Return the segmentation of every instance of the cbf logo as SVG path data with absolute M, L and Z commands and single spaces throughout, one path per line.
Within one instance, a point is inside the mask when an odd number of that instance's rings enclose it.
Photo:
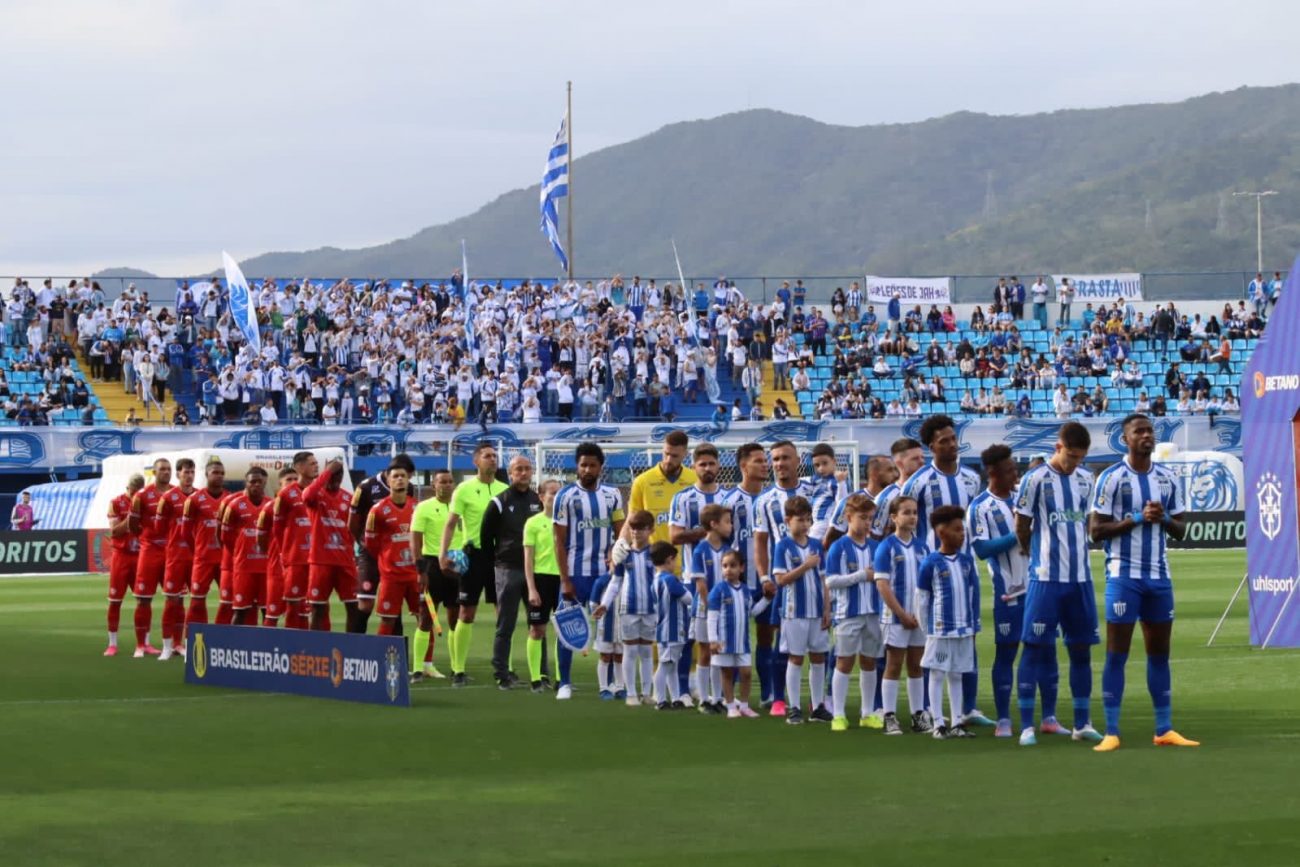
M 390 701 L 397 701 L 403 677 L 396 647 L 390 646 L 387 650 L 385 660 L 385 681 L 387 694 Z
M 1261 531 L 1271 540 L 1277 536 L 1281 528 L 1282 506 L 1282 489 L 1278 478 L 1273 472 L 1267 472 L 1257 482 L 1256 488 L 1258 509 L 1258 520 Z

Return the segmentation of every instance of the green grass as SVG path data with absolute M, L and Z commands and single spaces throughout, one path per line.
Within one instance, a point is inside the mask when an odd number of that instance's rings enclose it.
M 1173 653 L 1175 726 L 1206 744 L 1198 750 L 1153 749 L 1141 649 L 1136 647 L 1129 667 L 1124 750 L 1103 757 L 1066 738 L 1046 738 L 1032 751 L 1005 740 L 938 742 L 917 735 L 891 739 L 861 729 L 834 736 L 822 725 L 792 729 L 771 719 L 733 721 L 600 703 L 590 686 L 571 702 L 486 688 L 417 687 L 410 710 L 185 686 L 180 662 L 103 658 L 102 577 L 0 579 L 0 744 L 0 852 L 6 865 L 248 865 L 649 863 L 796 864 L 1052 863 L 1057 864 L 1295 864 L 1300 853 L 1297 654 L 1249 649 L 1243 603 L 1211 650 L 1205 641 L 1243 569 L 1241 552 L 1176 554 L 1179 614 Z M 487 684 L 490 628 L 477 629 L 470 674 Z M 1101 718 L 1099 651 L 1093 716 Z M 991 711 L 986 672 L 982 672 L 980 705 Z M 593 684 L 590 659 L 583 661 L 579 684 Z M 129 601 L 123 619 L 125 644 L 131 645 Z M 1061 708 L 1070 707 L 1063 671 Z

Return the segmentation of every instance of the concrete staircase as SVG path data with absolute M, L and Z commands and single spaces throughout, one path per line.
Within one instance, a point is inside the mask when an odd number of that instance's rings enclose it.
M 774 365 L 769 361 L 762 362 L 764 383 L 763 393 L 761 397 L 763 404 L 763 413 L 765 418 L 771 419 L 777 398 L 783 399 L 791 414 L 792 419 L 803 419 L 802 410 L 796 398 L 793 390 L 775 390 Z

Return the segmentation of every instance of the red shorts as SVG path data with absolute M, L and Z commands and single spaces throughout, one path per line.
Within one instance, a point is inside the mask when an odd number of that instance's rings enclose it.
M 231 604 L 233 600 L 233 586 L 232 575 L 229 569 L 222 568 L 219 573 L 219 599 L 222 604 Z
M 283 590 L 282 569 L 277 565 L 268 567 L 265 584 L 264 597 L 266 604 L 266 617 L 279 617 L 284 614 L 285 608 Z
M 400 617 L 403 602 L 405 602 L 412 614 L 419 616 L 420 604 L 420 597 L 417 581 L 392 581 L 382 578 L 378 587 L 376 610 L 380 617 Z
M 110 561 L 108 598 L 109 602 L 121 602 L 134 583 L 138 562 L 138 554 L 114 549 Z
M 265 606 L 266 573 L 242 570 L 235 573 L 233 577 L 233 608 L 239 610 L 254 607 L 261 607 Z
M 282 567 L 282 589 L 284 602 L 297 602 L 305 598 L 308 591 L 310 577 L 308 564 L 301 563 Z
M 138 559 L 133 595 L 140 598 L 152 598 L 156 593 L 164 577 L 165 567 L 165 556 L 163 552 L 148 553 L 142 550 Z
M 191 581 L 192 559 L 187 559 L 179 562 L 175 561 L 167 563 L 165 570 L 163 584 L 163 593 L 167 596 L 183 596 L 187 591 Z
M 205 598 L 212 584 L 220 581 L 220 562 L 198 563 L 193 566 L 190 577 L 190 595 L 195 598 Z
M 354 572 L 342 565 L 309 564 L 309 601 L 318 604 L 328 604 L 332 594 L 336 592 L 341 602 L 352 602 L 356 600 L 357 577 Z

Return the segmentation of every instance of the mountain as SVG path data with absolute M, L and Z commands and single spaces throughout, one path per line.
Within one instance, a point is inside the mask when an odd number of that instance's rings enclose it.
M 576 272 L 584 276 L 676 273 L 668 240 L 675 237 L 684 264 L 692 275 L 996 274 L 1062 270 L 1182 270 L 1254 268 L 1254 200 L 1231 198 L 1233 190 L 1276 189 L 1282 194 L 1266 200 L 1266 249 L 1284 255 L 1273 267 L 1284 267 L 1300 244 L 1300 84 L 1211 94 L 1179 102 L 1004 117 L 964 112 L 916 123 L 845 128 L 765 109 L 670 125 L 636 140 L 576 158 L 574 166 Z M 336 248 L 263 254 L 243 264 L 248 276 L 442 276 L 460 263 L 460 238 L 469 239 L 472 272 L 487 276 L 554 277 L 559 269 L 538 227 L 538 187 L 504 193 L 472 214 L 383 245 L 350 251 Z
M 92 278 L 114 278 L 137 279 L 150 279 L 158 277 L 151 272 L 136 268 L 128 267 L 114 267 L 104 269 L 92 274 Z

